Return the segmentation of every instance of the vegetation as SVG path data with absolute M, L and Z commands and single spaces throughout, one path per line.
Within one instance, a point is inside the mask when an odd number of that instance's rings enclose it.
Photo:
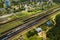
M 27 38 L 26 34 L 25 36 L 24 34 L 24 40 L 43 40 L 43 38 L 41 38 L 37 35 L 31 36 L 33 37 Z
M 41 40 L 44 39 L 38 36 L 36 31 L 35 30 L 35 29 L 28 31 L 27 33 L 23 35 L 24 40 Z
M 0 26 L 0 33 L 4 32 L 17 26 L 23 23 L 24 22 L 19 21 L 21 20 L 15 20 L 17 21 L 10 22 Z
M 28 39 L 29 40 L 43 40 L 43 38 L 41 38 L 37 35 L 34 35 L 34 36 Z
M 1 2 L 0 4 L 0 8 L 3 8 L 3 4 Z
M 52 1 L 60 3 L 60 0 L 54 0 Z
M 7 23 L 0 26 L 0 33 L 4 32 L 15 27 L 17 27 L 19 25 L 25 23 L 23 21 L 20 21 L 25 19 L 31 16 L 36 14 L 36 13 L 40 13 L 42 10 L 39 9 L 39 8 L 36 7 L 36 9 L 35 10 L 30 10 L 27 12 L 24 11 L 24 12 L 18 14 L 16 14 L 9 17 L 7 17 L 10 18 L 11 20 L 18 18 L 18 20 L 17 20 Z M 35 30 L 32 31 L 30 31 L 26 34 L 27 36 L 25 36 L 29 38 L 29 40 L 40 40 L 41 38 L 38 37 L 36 34 L 37 34 Z M 16 3 L 16 4 L 13 5 L 19 5 L 19 3 L 16 2 L 13 2 Z M 46 30 L 46 28 L 43 28 L 43 27 L 42 28 L 43 30 Z M 47 8 L 45 6 L 43 7 L 44 9 Z M 24 10 L 24 8 L 22 7 L 21 10 Z M 17 11 L 14 9 L 15 10 L 14 12 L 20 11 L 18 10 Z M 6 11 L 9 13 L 9 10 Z M 33 38 L 30 37 L 33 36 Z M 23 0 L 22 0 L 23 3 Z M 55 5 L 56 6 L 56 5 Z M 3 30 L 4 29 L 4 30 Z M 1 34 L 0 35 L 1 35 Z M 33 35 L 34 35 L 34 36 Z
M 47 36 L 49 40 L 60 40 L 60 14 L 58 14 L 55 19 L 56 25 L 47 32 Z
M 28 38 L 35 35 L 36 34 L 38 33 L 34 30 L 36 29 L 34 29 L 30 31 L 26 34 Z

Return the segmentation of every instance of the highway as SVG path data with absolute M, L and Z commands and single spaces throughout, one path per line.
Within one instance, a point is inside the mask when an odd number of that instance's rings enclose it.
M 20 26 L 17 28 L 6 34 L 1 37 L 0 36 L 0 40 L 6 40 L 11 37 L 25 30 L 26 29 L 30 28 L 34 25 L 36 24 L 41 20 L 45 18 L 59 10 L 60 10 L 60 8 L 53 10 L 52 12 L 40 17 L 35 20 L 32 21 L 21 26 Z

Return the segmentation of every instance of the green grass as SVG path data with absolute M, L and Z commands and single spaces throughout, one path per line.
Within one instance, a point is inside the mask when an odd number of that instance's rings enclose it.
M 35 35 L 31 37 L 27 40 L 42 40 L 42 38 L 38 37 L 40 36 Z
M 0 26 L 0 33 L 1 33 L 8 30 L 17 26 L 18 25 L 22 24 L 24 22 L 19 21 L 21 20 L 18 20 L 11 22 Z
M 43 25 L 41 27 L 43 31 L 46 31 L 47 30 L 47 26 Z
M 36 12 L 32 11 L 34 12 L 25 12 L 25 11 L 18 14 L 7 17 L 10 18 L 12 20 L 18 18 L 22 20 L 23 20 L 30 17 L 31 16 L 41 12 L 41 10 L 36 10 Z

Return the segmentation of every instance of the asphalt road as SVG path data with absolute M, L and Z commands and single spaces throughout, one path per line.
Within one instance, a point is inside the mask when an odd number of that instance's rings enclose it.
M 26 29 L 33 27 L 33 25 L 37 24 L 39 21 L 45 18 L 59 10 L 60 10 L 60 8 L 53 10 L 52 12 L 40 17 L 37 19 L 28 23 L 24 25 L 20 26 L 17 28 L 6 34 L 1 37 L 0 36 L 0 40 L 6 40 L 11 37 L 25 30 Z

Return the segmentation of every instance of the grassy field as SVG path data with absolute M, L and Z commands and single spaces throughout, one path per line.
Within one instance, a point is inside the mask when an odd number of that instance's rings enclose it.
M 11 22 L 0 26 L 0 33 L 1 33 L 5 31 L 15 27 L 21 24 L 23 24 L 23 22 L 19 20 L 17 20 L 12 22 Z

